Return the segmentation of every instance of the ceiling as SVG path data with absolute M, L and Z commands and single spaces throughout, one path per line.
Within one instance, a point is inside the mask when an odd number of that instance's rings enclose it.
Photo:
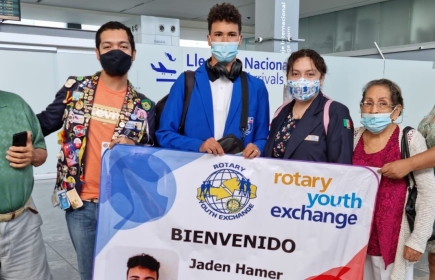
M 129 18 L 133 15 L 142 15 L 166 17 L 177 18 L 184 20 L 206 21 L 207 14 L 213 5 L 225 1 L 207 0 L 123 0 L 119 1 L 101 0 L 21 0 L 22 6 L 22 17 L 32 19 L 58 21 L 87 24 L 99 24 L 106 21 L 106 17 L 97 23 L 99 17 L 94 15 L 96 13 L 103 17 L 110 14 L 112 20 L 120 20 L 116 18 Z M 379 2 L 387 1 L 389 0 L 300 0 L 300 17 L 304 17 L 336 11 Z M 231 3 L 237 6 L 242 15 L 242 21 L 243 25 L 255 25 L 255 0 L 232 0 Z M 256 0 L 259 1 L 267 1 L 273 3 L 273 0 Z

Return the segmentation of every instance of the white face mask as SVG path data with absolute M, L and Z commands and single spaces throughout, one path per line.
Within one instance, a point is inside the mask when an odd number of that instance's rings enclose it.
M 295 81 L 291 80 L 288 80 L 288 85 L 287 83 L 289 93 L 292 97 L 298 100 L 303 101 L 307 101 L 312 99 L 319 93 L 320 89 L 320 80 L 306 80 L 305 78 L 301 78 Z

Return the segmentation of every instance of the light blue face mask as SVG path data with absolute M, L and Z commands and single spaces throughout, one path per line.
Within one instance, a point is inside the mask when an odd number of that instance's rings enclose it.
M 287 85 L 289 94 L 291 96 L 297 100 L 302 101 L 307 101 L 312 99 L 319 93 L 320 89 L 320 81 L 318 80 L 306 80 L 305 78 L 301 78 L 295 81 L 289 80 Z
M 228 63 L 232 61 L 236 58 L 236 56 L 238 53 L 238 46 L 239 42 L 211 42 L 212 47 L 211 48 L 212 53 L 218 62 L 224 63 Z
M 374 134 L 378 134 L 382 132 L 388 125 L 392 123 L 391 115 L 394 111 L 396 109 L 393 109 L 393 111 L 389 113 L 373 114 L 366 114 L 364 113 L 362 114 L 361 123 L 365 128 Z

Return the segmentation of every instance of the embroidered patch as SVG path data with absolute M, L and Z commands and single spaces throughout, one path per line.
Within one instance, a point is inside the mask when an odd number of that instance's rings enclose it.
M 83 92 L 74 91 L 72 96 L 72 100 L 75 101 L 77 101 L 83 98 L 83 94 L 84 96 Z
M 353 128 L 353 124 L 351 120 L 349 119 L 343 119 L 343 123 L 344 127 L 348 129 L 352 129 Z
M 149 99 L 145 99 L 143 100 L 142 100 L 141 104 L 143 108 L 147 111 L 149 111 L 151 108 L 151 101 Z
M 64 85 L 66 88 L 71 88 L 76 82 L 76 80 L 74 79 L 68 79 Z
M 253 129 L 254 117 L 248 117 L 247 128 L 245 132 L 245 136 L 249 135 L 252 131 Z
M 72 122 L 75 123 L 80 124 L 84 124 L 84 121 L 85 117 L 83 115 L 75 114 L 74 113 Z

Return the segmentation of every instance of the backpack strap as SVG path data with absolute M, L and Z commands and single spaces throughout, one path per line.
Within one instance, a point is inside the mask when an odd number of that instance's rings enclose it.
M 191 96 L 193 89 L 195 81 L 195 72 L 190 70 L 188 70 L 184 72 L 184 82 L 185 86 L 184 91 L 184 98 L 183 111 L 181 120 L 180 125 L 178 129 L 179 134 L 184 135 L 184 131 L 185 123 L 186 118 L 189 105 Z
M 272 120 L 276 118 L 285 106 L 291 102 L 292 101 L 287 101 L 283 103 L 275 112 Z
M 326 136 L 327 135 L 329 122 L 330 119 L 329 114 L 329 110 L 330 106 L 333 101 L 334 100 L 329 99 L 328 100 L 325 104 L 324 111 L 323 119 L 325 131 Z M 292 101 L 287 101 L 281 105 L 275 112 L 273 119 L 276 118 L 283 108 L 291 102 Z
M 240 123 L 240 127 L 242 134 L 242 142 L 244 143 L 246 129 L 247 129 L 248 116 L 249 102 L 249 93 L 247 77 L 246 72 L 242 71 L 241 74 L 242 97 L 242 107 Z
M 325 103 L 323 115 L 323 120 L 325 132 L 326 136 L 328 132 L 329 120 L 330 122 L 329 112 L 330 106 L 333 101 L 334 100 L 328 99 L 326 103 Z

